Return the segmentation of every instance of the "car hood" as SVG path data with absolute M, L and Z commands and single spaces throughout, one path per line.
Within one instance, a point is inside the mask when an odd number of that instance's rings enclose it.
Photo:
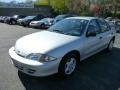
M 23 21 L 25 19 L 18 19 L 19 22 Z
M 17 41 L 15 45 L 15 50 L 17 50 L 17 51 L 25 53 L 25 54 L 36 53 L 46 54 L 46 53 L 56 49 L 57 48 L 58 48 L 71 42 L 73 42 L 73 41 L 78 39 L 79 38 L 75 36 L 71 36 L 57 33 L 48 31 L 42 31 L 40 32 L 31 34 L 23 37 L 18 40 Z

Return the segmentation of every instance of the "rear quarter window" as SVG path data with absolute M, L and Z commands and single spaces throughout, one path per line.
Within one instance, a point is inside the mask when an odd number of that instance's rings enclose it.
M 101 32 L 105 32 L 110 30 L 110 26 L 109 25 L 106 21 L 102 19 L 98 19 L 98 22 L 100 26 L 101 30 Z

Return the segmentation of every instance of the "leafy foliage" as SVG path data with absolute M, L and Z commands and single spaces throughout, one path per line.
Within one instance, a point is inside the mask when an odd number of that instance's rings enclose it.
M 38 5 L 48 5 L 48 0 L 35 0 L 37 1 L 33 4 Z
M 114 13 L 116 15 L 119 11 L 120 13 L 120 0 L 37 0 L 35 3 L 35 5 L 50 5 L 54 11 L 55 12 L 59 13 L 59 14 L 67 12 L 72 13 L 76 13 L 82 15 L 93 15 L 90 13 L 94 13 L 94 15 L 101 15 L 99 16 L 109 15 L 110 13 Z

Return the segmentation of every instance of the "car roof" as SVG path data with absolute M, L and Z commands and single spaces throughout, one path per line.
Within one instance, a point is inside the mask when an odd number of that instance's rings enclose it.
M 98 19 L 97 17 L 70 17 L 66 19 L 83 19 L 87 20 Z

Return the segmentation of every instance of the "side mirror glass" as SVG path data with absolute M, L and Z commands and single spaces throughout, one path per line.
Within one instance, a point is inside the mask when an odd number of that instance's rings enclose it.
M 87 37 L 92 37 L 96 36 L 96 32 L 89 32 L 88 34 L 87 32 Z
M 96 34 L 96 27 L 91 25 L 88 26 L 88 31 L 86 35 L 87 37 L 94 36 L 92 37 L 96 36 L 97 32 Z

